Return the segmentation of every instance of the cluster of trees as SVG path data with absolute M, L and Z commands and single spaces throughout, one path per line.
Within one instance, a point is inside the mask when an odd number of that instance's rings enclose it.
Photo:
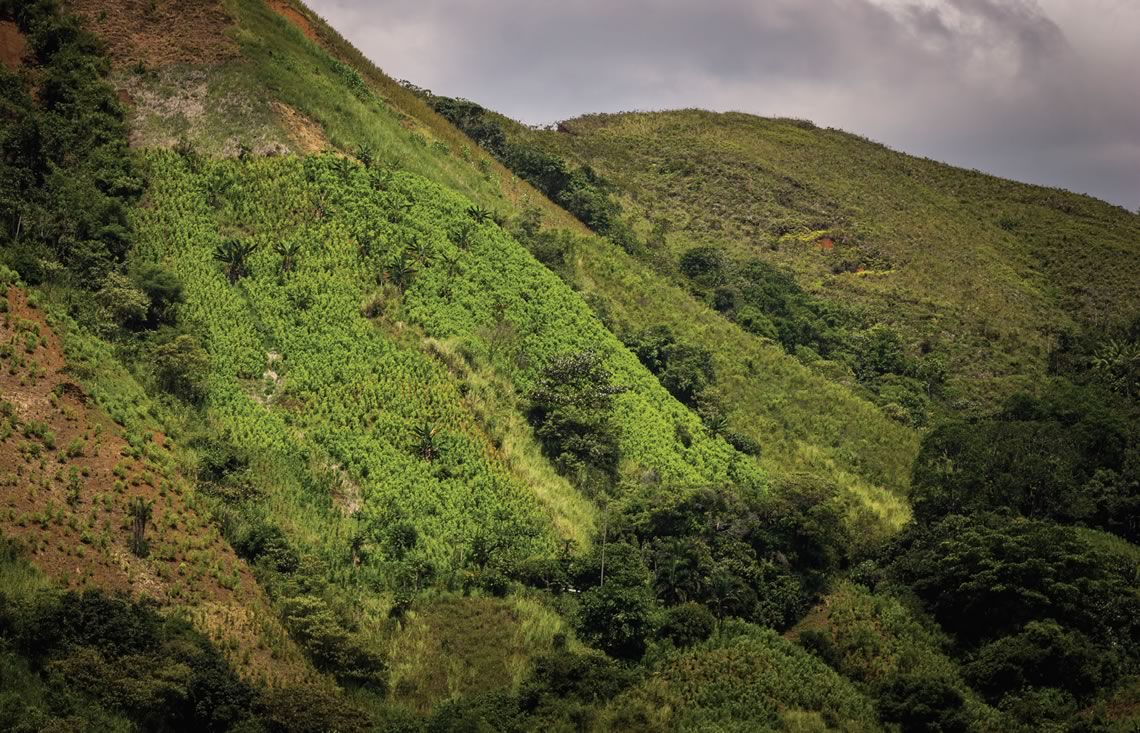
M 528 418 L 548 457 L 563 474 L 575 481 L 580 488 L 594 492 L 611 484 L 616 477 L 620 456 L 617 434 L 611 418 L 615 397 L 626 389 L 614 383 L 600 351 L 592 350 L 558 356 L 543 372 L 540 381 L 530 392 Z
M 112 273 L 119 272 L 132 239 L 126 208 L 142 193 L 143 183 L 129 153 L 123 113 L 112 88 L 103 80 L 110 67 L 95 37 L 83 30 L 75 17 L 60 12 L 55 0 L 28 2 L 0 2 L 0 17 L 11 18 L 26 35 L 35 66 L 36 91 L 33 99 L 30 75 L 22 76 L 6 68 L 0 70 L 0 212 L 4 259 L 29 285 L 63 277 L 83 289 L 97 290 Z
M 630 226 L 623 220 L 621 206 L 614 195 L 613 186 L 588 166 L 574 166 L 563 158 L 534 145 L 510 138 L 499 118 L 481 106 L 468 100 L 435 95 L 429 91 L 410 86 L 429 102 L 435 111 L 461 130 L 519 177 L 527 181 L 594 231 L 629 251 L 636 247 L 636 237 Z
M 1095 365 L 1106 341 L 1128 344 L 1128 332 L 1116 336 L 1067 341 L 1054 357 L 1054 375 L 1034 394 L 1017 395 L 992 417 L 943 423 L 927 434 L 915 466 L 913 496 L 916 521 L 874 560 L 860 566 L 857 577 L 878 592 L 912 600 L 949 635 L 961 678 L 984 700 L 1006 716 L 1006 725 L 1027 731 L 1066 725 L 1083 718 L 1088 730 L 1106 729 L 1104 703 L 1118 685 L 1140 670 L 1140 589 L 1136 582 L 1138 506 L 1140 498 L 1140 405 L 1125 383 Z M 965 731 L 964 699 L 951 680 L 915 680 L 893 691 L 896 712 L 922 709 L 922 725 Z
M 97 333 L 112 337 L 141 338 L 139 346 L 152 355 L 156 380 L 169 391 L 194 403 L 203 397 L 206 355 L 197 340 L 177 327 L 177 307 L 182 299 L 181 284 L 168 271 L 151 263 L 128 268 L 125 259 L 134 239 L 128 210 L 144 191 L 144 178 L 129 150 L 125 116 L 112 87 L 105 80 L 111 68 L 98 40 L 53 0 L 25 2 L 0 2 L 0 18 L 11 18 L 27 36 L 34 72 L 18 73 L 0 67 L 0 262 L 15 271 L 26 285 L 53 283 L 68 287 L 71 316 Z
M 702 246 L 684 251 L 679 261 L 679 270 L 689 281 L 698 296 L 705 298 L 714 308 L 749 332 L 779 342 L 786 351 L 809 363 L 823 359 L 840 364 L 874 393 L 886 411 L 898 420 L 918 426 L 926 422 L 931 397 L 937 396 L 945 376 L 945 366 L 936 354 L 912 355 L 897 333 L 881 323 L 866 327 L 857 315 L 844 308 L 815 297 L 803 290 L 789 273 L 756 258 L 740 265 L 732 262 L 718 247 Z
M 250 731 L 254 732 L 342 730 L 363 731 L 368 718 L 349 701 L 323 688 L 293 685 L 270 690 L 242 680 L 216 647 L 180 616 L 163 614 L 153 603 L 100 592 L 61 592 L 36 581 L 16 546 L 6 541 L 0 548 L 0 575 L 14 582 L 0 589 L 0 665 L 5 683 L 0 687 L 0 728 L 10 731 L 74 730 Z

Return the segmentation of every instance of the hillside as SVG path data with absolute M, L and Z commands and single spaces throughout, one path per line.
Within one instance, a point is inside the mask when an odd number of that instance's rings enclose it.
M 563 122 L 553 132 L 511 128 L 518 137 L 588 166 L 613 185 L 635 228 L 647 241 L 641 257 L 675 273 L 686 251 L 713 246 L 734 264 L 756 259 L 791 273 L 805 291 L 838 306 L 864 324 L 884 323 L 900 331 L 909 353 L 938 362 L 947 375 L 939 401 L 954 412 L 979 413 L 1040 379 L 1059 337 L 1089 328 L 1129 324 L 1140 310 L 1140 273 L 1137 263 L 1140 216 L 1085 196 L 1013 182 L 908 156 L 842 131 L 816 128 L 808 122 L 691 111 L 590 116 Z M 841 352 L 852 349 L 818 340 L 795 345 L 783 338 L 786 345 Z M 739 322 L 742 308 L 727 306 L 726 315 Z
M 1140 435 L 1134 216 L 1080 196 L 1022 186 L 899 155 L 844 134 L 789 122 L 693 112 L 583 118 L 543 132 L 388 78 L 310 10 L 292 0 L 47 0 L 0 3 L 0 165 L 0 728 L 18 730 L 462 731 L 467 730 L 1032 730 L 1081 718 L 1096 730 L 1125 730 L 1136 715 L 1140 599 L 1134 581 Z M 975 608 L 1002 608 L 1001 623 L 972 624 Z

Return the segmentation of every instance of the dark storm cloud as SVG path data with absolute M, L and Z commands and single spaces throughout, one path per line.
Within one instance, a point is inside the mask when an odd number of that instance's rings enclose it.
M 695 107 L 800 117 L 863 134 L 903 150 L 1030 181 L 1085 191 L 1135 209 L 1140 203 L 1140 3 L 1136 0 L 673 0 L 483 0 L 310 0 L 311 5 L 388 72 L 444 94 L 465 96 L 529 123 L 545 123 L 589 112 Z

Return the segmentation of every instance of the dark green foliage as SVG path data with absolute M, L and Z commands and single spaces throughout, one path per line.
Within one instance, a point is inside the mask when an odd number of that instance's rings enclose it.
M 724 282 L 727 275 L 728 267 L 724 253 L 715 247 L 704 246 L 691 249 L 685 252 L 681 257 L 679 267 L 681 272 L 691 279 L 707 287 L 719 285 Z
M 525 180 L 599 234 L 606 236 L 629 252 L 636 247 L 636 239 L 630 227 L 621 218 L 621 207 L 611 192 L 612 187 L 589 167 L 574 167 L 563 158 L 525 142 L 509 140 L 501 121 L 479 105 L 468 100 L 433 95 L 425 90 L 419 90 L 436 111 L 478 143 L 519 177 Z
M 577 618 L 579 636 L 612 656 L 625 659 L 639 659 L 644 652 L 647 642 L 657 625 L 655 600 L 650 585 L 649 573 L 638 549 L 624 542 L 601 544 L 576 573 L 578 585 L 589 588 L 580 595 Z
M 249 274 L 249 258 L 256 250 L 256 244 L 250 241 L 245 241 L 237 239 L 227 239 L 216 247 L 213 255 L 215 260 L 220 263 L 231 285 Z
M 899 555 L 891 570 L 893 577 L 911 587 L 942 626 L 967 644 L 975 644 L 1018 633 L 1031 621 L 1049 619 L 1088 636 L 1098 644 L 1136 649 L 1140 639 L 1140 592 L 1134 583 L 1134 567 L 1093 547 L 1071 528 L 1044 521 L 988 514 L 967 517 L 952 515 L 930 526 L 910 528 L 902 540 Z
M 190 403 L 199 403 L 206 395 L 209 370 L 209 355 L 195 337 L 185 334 L 181 334 L 166 342 L 155 345 L 151 356 L 158 382 L 162 389 Z
M 993 702 L 999 702 L 1005 695 L 1033 687 L 1064 689 L 1083 701 L 1097 691 L 1113 687 L 1119 672 L 1116 655 L 1097 648 L 1096 644 L 1080 632 L 1066 629 L 1053 620 L 1028 622 L 1020 633 L 1003 637 L 979 649 L 964 667 L 964 674 L 973 686 Z
M 370 649 L 364 640 L 351 634 L 322 599 L 312 596 L 298 596 L 289 599 L 283 603 L 283 619 L 292 636 L 306 652 L 317 667 L 334 675 L 343 683 L 364 686 L 383 692 L 386 686 L 387 676 L 386 664 L 382 656 Z
M 109 272 L 119 269 L 132 239 L 125 206 L 139 195 L 142 187 L 129 154 L 123 114 L 111 87 L 102 80 L 109 68 L 94 38 L 81 29 L 77 19 L 60 13 L 55 1 L 29 3 L 14 9 L 18 24 L 27 35 L 38 68 L 36 102 L 27 92 L 25 82 L 6 69 L 0 69 L 0 180 L 0 238 L 8 264 L 17 269 L 28 283 L 36 284 L 49 275 L 42 262 L 53 261 L 63 264 L 65 274 L 80 287 L 97 288 Z
M 612 383 L 610 371 L 605 367 L 603 358 L 597 351 L 587 350 L 558 357 L 544 370 L 541 380 L 530 393 L 529 420 L 546 453 L 560 470 L 584 487 L 596 480 L 606 484 L 616 475 L 619 458 L 617 439 L 610 417 L 615 397 L 626 389 Z
M 821 590 L 827 575 L 845 564 L 853 539 L 844 520 L 845 505 L 834 488 L 806 478 L 781 483 L 765 498 L 747 498 L 728 490 L 702 489 L 679 496 L 666 492 L 628 498 L 616 533 L 624 542 L 636 542 L 651 572 L 653 592 L 661 602 L 685 610 L 669 611 L 661 633 L 679 644 L 691 642 L 697 631 L 680 629 L 679 624 L 693 624 L 694 629 L 702 626 L 702 619 L 738 617 L 781 629 L 789 627 L 806 611 L 815 595 Z M 698 604 L 708 610 L 698 613 L 688 604 Z
M 531 674 L 519 690 L 519 705 L 532 722 L 531 731 L 540 727 L 572 724 L 579 728 L 595 718 L 604 705 L 634 683 L 639 675 L 635 669 L 597 652 L 571 652 L 562 650 L 535 658 Z
M 963 695 L 950 681 L 923 673 L 909 673 L 896 675 L 882 693 L 877 705 L 883 721 L 898 723 L 903 731 L 929 731 L 933 733 L 965 733 L 971 729 Z
M 1135 539 L 1140 517 L 1140 494 L 1136 483 L 1140 476 L 1140 452 L 1137 447 L 1140 436 L 1135 407 L 1096 386 L 1076 386 L 1064 380 L 1054 380 L 1038 398 L 1023 394 L 1012 399 L 1005 410 L 990 420 L 948 422 L 927 435 L 915 466 L 913 499 L 917 517 L 928 519 L 948 514 L 1006 509 L 1025 516 L 1069 522 L 1085 522 L 1120 532 L 1126 538 Z
M 686 647 L 703 641 L 711 635 L 715 628 L 716 618 L 706 607 L 694 602 L 688 602 L 673 606 L 667 609 L 664 616 L 664 620 L 659 630 L 659 635 L 663 638 L 671 641 L 678 647 Z
M 479 145 L 497 157 L 503 156 L 507 150 L 506 136 L 501 126 L 487 114 L 487 110 L 475 103 L 465 99 L 433 96 L 429 100 L 434 110 L 453 124 Z
M 20 677 L 45 693 L 39 702 L 15 711 L 0 704 L 0 717 L 6 730 L 63 729 L 63 721 L 89 721 L 91 730 L 103 729 L 114 716 L 125 716 L 141 730 L 188 731 L 225 731 L 252 718 L 258 691 L 239 679 L 216 649 L 184 620 L 164 617 L 153 604 L 97 592 L 65 593 L 43 590 L 33 594 L 21 588 L 0 589 L 0 665 L 11 665 L 22 659 Z M 4 544 L 3 561 L 9 569 L 19 562 L 11 545 Z
M 662 385 L 681 402 L 691 406 L 695 405 L 697 396 L 715 382 L 715 375 L 710 352 L 702 348 L 678 342 L 670 329 L 665 326 L 657 326 L 635 334 L 626 344 L 647 368 L 657 376 Z
M 174 274 L 158 265 L 147 264 L 139 267 L 131 273 L 131 278 L 137 288 L 141 290 L 149 300 L 145 324 L 147 328 L 153 329 L 163 325 L 173 325 L 177 319 L 176 307 L 182 300 L 182 284 Z
M 437 707 L 427 725 L 427 733 L 521 733 L 525 730 L 523 718 L 514 697 L 502 692 L 498 692 L 461 698 L 443 703 Z

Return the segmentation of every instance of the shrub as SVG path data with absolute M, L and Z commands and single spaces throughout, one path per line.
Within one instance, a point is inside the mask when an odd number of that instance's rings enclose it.
M 680 259 L 680 269 L 683 274 L 702 285 L 709 286 L 716 286 L 723 282 L 727 274 L 727 262 L 723 253 L 719 248 L 708 246 L 703 246 L 687 250 Z
M 153 349 L 152 358 L 159 383 L 163 389 L 191 403 L 199 403 L 206 394 L 210 363 L 209 356 L 205 350 L 193 336 L 183 334 Z
M 626 389 L 611 383 L 611 375 L 598 351 L 588 350 L 556 357 L 544 371 L 538 385 L 531 391 L 528 417 L 546 453 L 565 474 L 584 486 L 596 479 L 606 483 L 614 477 L 618 466 L 619 452 L 616 432 L 611 421 L 614 397 Z

